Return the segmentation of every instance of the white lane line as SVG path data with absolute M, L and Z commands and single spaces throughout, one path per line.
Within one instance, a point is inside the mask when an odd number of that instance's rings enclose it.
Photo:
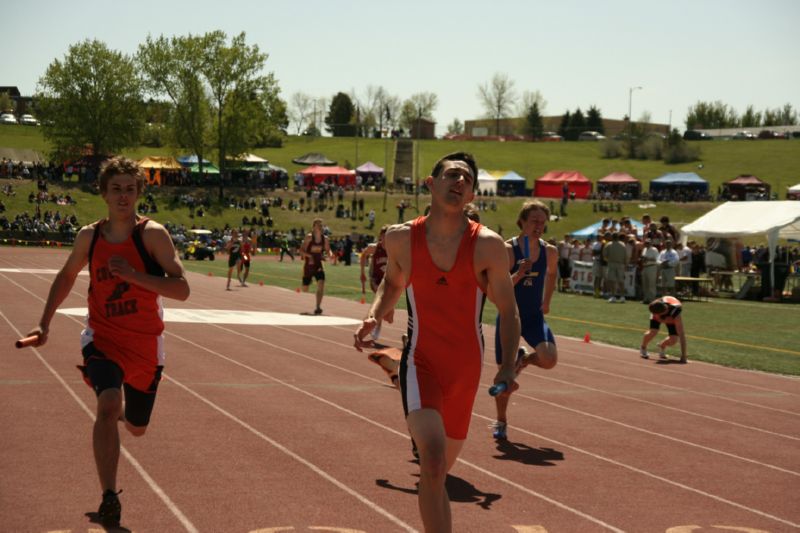
M 305 395 L 322 403 L 372 425 L 401 437 L 409 439 L 407 435 L 381 423 L 301 388 L 291 384 L 255 368 L 201 345 L 173 333 L 168 334 L 199 349 L 207 352 L 235 365 L 245 369 L 255 374 L 276 382 L 301 394 Z M 599 519 L 526 487 L 492 473 L 459 457 L 458 462 L 483 473 L 498 481 L 506 484 L 601 526 L 612 531 L 619 532 L 623 531 Z M 294 355 L 308 357 L 301 353 L 263 340 L 222 327 L 218 328 Z M 359 375 L 353 372 L 348 373 Z M 339 367 L 334 367 L 341 371 Z
M 515 430 L 526 434 L 578 452 L 600 460 L 660 481 L 665 483 L 694 493 L 737 508 L 796 528 L 800 528 L 800 523 L 795 523 L 791 521 L 727 499 L 716 495 L 661 476 L 645 470 L 626 464 L 617 461 L 545 436 L 540 434 L 523 429 L 518 429 L 515 425 Z M 473 415 L 481 419 L 491 422 L 495 421 L 494 417 L 489 417 L 475 413 Z
M 630 470 L 664 482 L 708 497 L 744 510 L 796 527 L 800 527 L 799 525 L 775 516 L 769 514 L 737 503 L 675 481 L 670 480 L 657 475 L 637 468 L 593 453 L 528 431 L 520 430 L 522 432 L 539 437 L 590 456 L 602 461 L 605 461 Z M 300 354 L 287 349 L 264 341 L 260 339 L 248 336 L 227 328 L 220 328 L 227 330 L 233 334 L 249 338 L 257 342 L 267 344 L 291 353 Z M 280 329 L 305 336 L 318 339 L 345 347 L 350 347 L 348 345 L 322 338 L 279 327 Z M 369 421 L 395 433 L 397 432 L 378 423 Z M 473 412 L 473 415 L 488 420 L 493 420 Z M 459 461 L 472 467 L 471 463 L 459 459 Z M 339 409 L 352 412 L 342 407 L 332 404 Z M 229 358 L 225 358 L 236 364 L 241 364 Z M 331 403 L 326 400 L 319 398 L 322 402 Z M 498 477 L 499 480 L 506 482 L 508 481 Z M 358 417 L 366 419 L 360 415 L 354 414 Z M 204 349 L 203 347 L 195 344 L 199 348 Z M 256 373 L 260 372 L 254 369 Z
M 183 526 L 186 531 L 193 533 L 198 533 L 199 531 L 194 525 L 183 513 L 138 461 L 123 445 L 120 448 L 123 455 L 139 474 L 143 478 L 146 483 L 161 500 Z M 66 382 L 44 358 L 41 354 L 37 347 L 30 348 L 39 360 L 63 387 L 89 417 L 93 422 L 95 419 L 95 415 L 82 399 L 72 390 Z M 16 327 L 12 323 L 1 310 L 0 315 L 16 333 L 18 337 L 23 337 L 22 332 Z M 41 301 L 44 301 L 39 297 L 23 288 L 27 292 Z M 12 281 L 13 284 L 19 285 Z
M 342 490 L 353 496 L 376 512 L 382 515 L 406 531 L 417 533 L 417 530 L 375 503 L 360 494 L 310 462 L 286 448 L 248 424 L 165 373 L 164 377 L 219 412 L 310 469 Z M 154 490 L 165 502 L 174 507 L 174 512 L 189 531 L 194 533 L 198 531 L 185 517 L 131 455 L 122 447 L 123 452 L 131 461 L 134 466 L 151 485 Z M 93 419 L 91 412 L 78 396 L 68 387 L 66 383 L 42 357 L 37 350 L 35 350 L 40 359 L 76 400 Z M 206 351 L 231 362 L 235 361 L 223 355 L 208 349 L 176 334 L 165 333 L 199 349 Z M 273 380 L 302 393 L 302 390 L 287 383 L 260 372 L 255 369 L 239 364 L 251 371 Z M 8 280 L 40 301 L 44 300 L 16 282 Z M 17 333 L 18 337 L 23 335 L 16 329 L 0 310 L 1 315 Z M 73 316 L 65 315 L 69 319 L 83 326 L 81 322 Z M 350 415 L 359 416 L 354 412 L 346 410 Z
M 706 446 L 683 439 L 652 431 L 636 426 L 558 404 L 517 392 L 515 395 L 521 398 L 525 398 L 545 404 L 560 409 L 569 411 L 584 416 L 590 417 L 608 423 L 616 425 L 674 442 L 701 449 L 713 453 L 719 454 L 727 457 L 772 469 L 795 476 L 800 476 L 800 473 L 767 463 L 758 461 Z M 349 346 L 333 340 L 317 336 L 311 333 L 303 332 L 278 327 L 276 328 L 291 332 L 296 335 L 300 335 L 330 344 L 337 344 L 344 347 Z M 245 337 L 261 342 L 260 339 L 248 336 Z M 565 384 L 575 386 L 574 384 L 564 381 Z M 233 333 L 239 334 L 237 331 L 229 330 Z M 748 429 L 758 429 L 745 426 Z M 553 379 L 551 378 L 541 378 L 544 379 Z M 790 438 L 795 437 L 786 436 Z
M 718 394 L 699 391 L 687 388 L 662 383 L 641 378 L 636 378 L 615 373 L 567 363 L 563 366 L 580 370 L 591 373 L 599 374 L 619 379 L 641 383 L 665 389 L 673 390 L 695 395 L 709 397 L 746 406 L 764 410 L 776 412 L 795 417 L 800 417 L 800 412 L 791 411 L 772 407 L 736 399 Z

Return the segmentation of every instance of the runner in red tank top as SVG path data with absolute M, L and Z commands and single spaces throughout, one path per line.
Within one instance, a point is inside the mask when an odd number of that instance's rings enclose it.
M 472 200 L 477 186 L 477 167 L 471 154 L 455 153 L 440 159 L 425 182 L 431 193 L 432 204 L 429 216 L 391 227 L 384 236 L 388 259 L 386 272 L 369 314 L 354 335 L 356 350 L 374 347 L 373 340 L 365 340 L 381 318 L 393 309 L 405 288 L 409 309 L 409 339 L 402 356 L 400 377 L 404 408 L 409 431 L 418 448 L 420 465 L 419 504 L 425 531 L 451 531 L 449 501 L 444 485 L 446 474 L 454 463 L 466 438 L 472 406 L 479 382 L 484 344 L 481 329 L 481 313 L 485 295 L 490 294 L 501 316 L 500 327 L 504 360 L 493 382 L 505 382 L 510 391 L 514 385 L 514 366 L 520 333 L 519 317 L 509 274 L 504 241 L 496 233 L 467 219 L 463 207 Z
M 316 306 L 314 312 L 315 316 L 322 313 L 321 304 L 324 293 L 325 281 L 325 275 L 323 263 L 326 259 L 332 259 L 333 255 L 331 251 L 329 239 L 324 235 L 322 219 L 318 218 L 313 220 L 312 225 L 312 230 L 305 238 L 300 248 L 300 256 L 304 259 L 304 264 L 302 278 L 302 284 L 303 292 L 308 292 L 313 277 L 317 282 L 317 289 L 315 295 Z
M 81 336 L 84 360 L 84 377 L 97 394 L 97 413 L 93 430 L 93 447 L 103 495 L 97 516 L 106 527 L 118 527 L 121 514 L 116 481 L 120 444 L 117 422 L 121 419 L 124 393 L 124 417 L 126 429 L 135 436 L 143 436 L 149 422 L 163 365 L 161 296 L 183 300 L 188 298 L 189 290 L 184 271 L 168 233 L 160 224 L 136 216 L 135 209 L 145 180 L 136 162 L 123 158 L 115 158 L 104 164 L 99 177 L 100 192 L 108 208 L 108 218 L 81 229 L 76 238 L 72 252 L 53 282 L 38 326 L 28 334 L 38 337 L 37 346 L 46 344 L 50 323 L 56 310 L 69 294 L 80 271 L 89 263 L 90 276 L 88 324 Z

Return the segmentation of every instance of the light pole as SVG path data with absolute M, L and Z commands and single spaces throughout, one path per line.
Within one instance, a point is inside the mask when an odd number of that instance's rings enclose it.
M 642 89 L 641 85 L 636 87 L 629 88 L 629 103 L 628 118 L 629 124 L 628 123 L 629 134 L 629 138 L 632 134 L 632 94 L 634 90 L 640 90 Z

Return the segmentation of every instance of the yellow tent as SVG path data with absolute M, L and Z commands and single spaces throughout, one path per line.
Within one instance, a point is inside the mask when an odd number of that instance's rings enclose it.
M 145 175 L 149 185 L 157 184 L 162 185 L 161 170 L 181 170 L 181 166 L 174 157 L 149 156 L 142 159 L 138 162 L 140 167 L 145 170 Z

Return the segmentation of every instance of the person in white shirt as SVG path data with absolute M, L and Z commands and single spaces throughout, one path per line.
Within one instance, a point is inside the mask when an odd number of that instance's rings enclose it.
M 683 246 L 680 242 L 676 244 L 676 250 L 678 254 L 679 258 L 679 266 L 677 270 L 677 276 L 690 276 L 691 264 L 691 258 L 692 252 L 689 246 Z
M 656 298 L 659 252 L 650 239 L 644 240 L 644 248 L 640 257 L 642 280 L 643 303 L 648 304 Z
M 674 293 L 675 289 L 675 273 L 680 261 L 678 253 L 673 247 L 673 243 L 670 239 L 666 240 L 665 249 L 659 255 L 659 261 L 661 277 L 662 296 Z

